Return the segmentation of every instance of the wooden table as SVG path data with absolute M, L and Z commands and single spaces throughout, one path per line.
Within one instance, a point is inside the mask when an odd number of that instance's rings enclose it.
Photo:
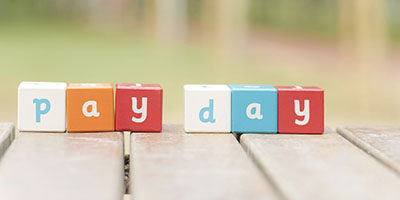
M 400 178 L 389 169 L 336 133 L 328 129 L 323 135 L 263 134 L 243 134 L 240 139 L 242 145 L 268 178 L 274 182 L 286 199 L 370 199 L 400 199 Z
M 123 153 L 123 137 L 121 133 L 73 133 L 69 134 L 63 133 L 19 133 L 15 140 L 5 153 L 0 163 L 0 199 L 15 200 L 25 200 L 29 199 L 40 200 L 72 200 L 81 200 L 96 199 L 109 200 L 122 199 L 124 190 Z
M 11 144 L 15 137 L 15 135 L 14 126 L 10 123 L 0 123 L 0 159 L 7 149 Z
M 124 145 L 123 140 L 123 133 L 116 132 L 112 133 L 19 133 L 12 144 L 13 128 L 10 124 L 0 124 L 0 146 L 4 154 L 0 160 L 0 199 L 18 200 L 23 199 L 123 199 L 125 187 L 124 182 L 124 148 L 130 152 L 130 194 L 125 194 L 125 199 L 243 199 L 281 199 L 285 200 L 322 199 L 400 199 L 400 127 L 357 127 L 347 126 L 338 128 L 336 132 L 327 128 L 324 135 L 290 134 L 184 134 L 182 125 L 165 124 L 162 133 L 132 133 Z
M 274 189 L 272 185 L 255 166 L 247 156 L 236 139 L 232 134 L 187 134 L 183 132 L 183 126 L 179 125 L 166 125 L 163 133 L 133 133 L 131 136 L 131 172 L 130 174 L 133 178 L 131 186 L 132 199 L 170 199 L 172 200 L 183 199 L 278 199 L 279 195 Z
M 376 127 L 354 126 L 344 126 L 337 129 L 338 133 L 366 152 L 374 157 L 382 163 L 393 169 L 396 173 L 400 174 L 400 127 Z

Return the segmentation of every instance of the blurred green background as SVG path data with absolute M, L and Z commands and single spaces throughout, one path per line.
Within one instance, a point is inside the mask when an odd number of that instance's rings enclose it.
M 301 1 L 285 0 L 217 0 L 69 0 L 1 0 L 0 5 L 0 121 L 16 122 L 17 112 L 17 88 L 20 81 L 108 82 L 115 83 L 159 83 L 164 89 L 164 122 L 183 123 L 183 85 L 195 83 L 204 84 L 255 84 L 319 86 L 325 89 L 326 125 L 333 127 L 346 124 L 394 125 L 400 118 L 400 65 L 399 55 L 400 34 L 400 0 L 377 1 L 373 0 L 305 0 Z

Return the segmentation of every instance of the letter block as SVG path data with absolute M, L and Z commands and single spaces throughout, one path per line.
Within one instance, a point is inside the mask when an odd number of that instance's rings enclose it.
M 21 82 L 18 89 L 18 129 L 21 131 L 38 131 L 65 132 L 66 128 L 65 124 L 66 106 L 65 94 L 67 85 L 66 83 L 44 82 Z
M 68 84 L 66 95 L 67 97 L 67 128 L 68 132 L 86 132 L 109 131 L 114 131 L 114 101 L 113 86 L 112 84 L 102 83 L 87 84 L 83 83 L 84 84 Z
M 278 133 L 301 133 L 320 134 L 324 132 L 324 92 L 321 88 L 315 87 L 284 86 L 278 86 L 274 87 L 278 90 Z
M 116 128 L 114 128 L 118 131 L 125 131 L 148 132 L 160 132 L 162 129 L 162 111 L 163 91 L 160 85 L 150 84 L 116 84 L 116 114 L 115 118 Z
M 230 88 L 226 85 L 184 85 L 185 99 L 185 121 L 184 126 L 186 132 L 230 132 L 231 128 L 231 93 Z
M 278 103 L 277 90 L 272 86 L 250 85 L 232 85 L 230 86 L 232 93 L 231 101 L 232 107 L 232 132 L 237 133 L 277 133 L 278 115 Z

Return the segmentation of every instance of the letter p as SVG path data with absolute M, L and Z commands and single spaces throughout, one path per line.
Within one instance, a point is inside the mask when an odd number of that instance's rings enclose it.
M 33 103 L 36 104 L 36 123 L 40 123 L 41 121 L 41 115 L 47 114 L 50 111 L 51 105 L 48 99 L 35 99 L 34 98 Z M 42 106 L 43 105 L 45 106 Z

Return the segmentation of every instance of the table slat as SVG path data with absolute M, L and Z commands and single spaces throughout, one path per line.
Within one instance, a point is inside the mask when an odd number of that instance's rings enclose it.
M 15 200 L 37 199 L 44 200 L 68 200 L 72 199 L 77 200 L 85 200 L 89 199 L 104 200 L 113 200 L 122 199 L 124 188 L 123 180 L 124 176 L 123 167 L 123 137 L 121 133 L 74 133 L 70 134 L 60 133 L 20 133 L 5 154 L 0 163 L 0 199 Z
M 332 131 L 328 130 L 322 135 L 313 135 L 273 134 L 243 134 L 241 137 L 241 144 L 263 170 L 266 175 L 274 182 L 286 199 L 304 200 L 315 199 L 335 200 L 338 199 L 358 199 L 362 200 L 371 199 L 400 199 L 400 179 L 396 174 L 338 134 Z
M 347 126 L 338 128 L 338 133 L 362 149 L 394 170 L 400 175 L 400 127 L 383 127 L 361 126 Z
M 14 126 L 10 123 L 0 123 L 0 158 L 1 158 L 11 144 L 15 137 L 15 135 Z
M 148 200 L 157 199 L 177 200 L 184 199 L 279 199 L 278 195 L 270 184 L 247 156 L 236 139 L 232 134 L 184 134 L 182 125 L 168 125 L 163 128 L 163 133 L 132 133 L 131 138 L 131 176 L 131 185 L 132 199 L 144 199 Z

